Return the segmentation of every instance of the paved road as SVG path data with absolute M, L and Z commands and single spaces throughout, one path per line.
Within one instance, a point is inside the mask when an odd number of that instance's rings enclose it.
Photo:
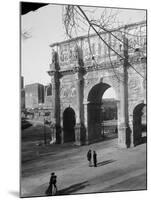
M 67 194 L 77 194 L 99 192 L 114 191 L 131 190 L 135 190 L 146 189 L 146 144 L 140 145 L 134 148 L 126 149 L 119 149 L 117 146 L 117 139 L 113 139 L 106 141 L 97 143 L 92 145 L 79 147 L 73 146 L 72 144 L 64 145 L 53 145 L 45 147 L 37 147 L 31 151 L 35 151 L 35 155 L 34 159 L 30 159 L 22 164 L 22 173 L 21 192 L 23 197 L 30 196 L 43 196 L 46 189 L 48 185 L 50 173 L 55 170 L 58 178 L 58 188 L 59 190 L 58 195 Z M 88 163 L 86 158 L 86 154 L 89 148 L 96 150 L 98 155 L 98 168 L 88 167 Z

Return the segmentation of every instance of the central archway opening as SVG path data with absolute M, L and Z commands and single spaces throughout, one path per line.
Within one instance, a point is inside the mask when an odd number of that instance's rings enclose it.
M 92 142 L 99 141 L 99 140 L 117 137 L 118 128 L 117 127 L 117 102 L 114 90 L 113 89 L 109 84 L 103 83 L 102 82 L 92 87 L 88 95 L 88 138 L 90 142 Z
M 76 122 L 75 114 L 74 110 L 70 107 L 66 108 L 63 114 L 63 124 L 64 138 L 64 142 L 74 142 L 75 140 L 75 129 L 74 129 Z
M 105 91 L 102 97 L 101 113 L 102 115 L 102 133 L 103 131 L 102 135 L 106 138 L 108 139 L 110 138 L 114 138 L 118 137 L 117 132 L 118 134 L 117 121 L 117 117 L 118 119 L 117 112 L 117 98 L 114 89 L 111 87 Z

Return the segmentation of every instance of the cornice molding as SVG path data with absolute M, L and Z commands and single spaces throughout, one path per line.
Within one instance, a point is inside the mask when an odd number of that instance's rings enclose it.
M 97 65 L 96 64 L 94 65 L 86 65 L 83 67 L 72 67 L 70 70 L 69 68 L 60 70 L 59 71 L 57 70 L 52 70 L 46 72 L 51 76 L 54 76 L 58 74 L 59 78 L 63 77 L 61 76 L 69 75 L 77 73 L 81 73 L 83 75 L 88 72 L 95 71 L 97 71 L 109 69 L 118 68 L 123 65 L 123 61 L 122 59 L 120 60 L 115 60 L 111 62 L 113 63 L 109 62 L 104 62 Z M 146 55 L 145 57 L 142 57 L 134 56 L 129 58 L 129 63 L 131 64 L 135 64 L 146 63 L 147 61 Z

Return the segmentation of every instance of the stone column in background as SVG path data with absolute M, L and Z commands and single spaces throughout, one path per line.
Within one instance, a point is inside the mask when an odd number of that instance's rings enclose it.
M 50 71 L 48 73 L 51 77 L 52 89 L 53 107 L 52 116 L 52 120 L 51 131 L 53 135 L 54 138 L 55 136 L 55 143 L 61 143 L 61 134 L 60 117 L 60 76 L 59 69 L 58 56 L 57 52 L 53 50 L 52 55 L 52 63 L 50 65 Z
M 76 117 L 75 134 L 75 144 L 77 145 L 81 145 L 85 143 L 86 129 L 85 131 L 84 120 L 84 108 L 83 101 L 84 83 L 84 77 L 83 79 L 84 71 L 83 55 L 82 46 L 82 41 L 81 44 L 78 46 L 76 46 L 76 54 L 75 69 L 74 67 L 75 73 L 76 86 L 77 96 L 77 104 Z
M 84 81 L 83 77 L 84 71 L 83 67 L 79 66 L 75 68 L 75 75 L 76 83 L 77 99 L 77 107 L 78 109 L 76 111 L 76 117 L 75 134 L 75 144 L 77 145 L 81 145 L 85 143 L 85 138 L 86 132 L 85 134 L 84 119 L 84 111 L 83 98 L 84 82 Z
M 124 35 L 123 40 L 123 54 L 122 56 L 124 57 L 123 64 L 121 71 L 122 71 L 122 78 L 120 82 L 120 101 L 119 110 L 120 108 L 119 116 L 120 122 L 118 126 L 118 144 L 121 148 L 125 148 L 130 147 L 131 140 L 130 135 L 130 129 L 128 121 L 128 74 L 127 70 L 128 66 L 128 40 Z

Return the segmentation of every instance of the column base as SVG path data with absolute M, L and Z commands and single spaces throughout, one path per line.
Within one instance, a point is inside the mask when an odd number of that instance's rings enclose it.
M 53 140 L 54 140 L 53 143 L 57 144 L 61 144 L 61 127 L 60 126 L 56 124 L 52 124 L 50 127 Z
M 121 148 L 130 148 L 131 146 L 131 130 L 129 126 L 126 126 L 120 125 L 118 129 L 118 146 Z
M 136 147 L 135 146 L 132 142 L 130 145 L 130 148 Z
M 86 130 L 83 124 L 79 123 L 75 125 L 75 145 L 76 145 L 80 146 L 85 144 L 86 140 Z

